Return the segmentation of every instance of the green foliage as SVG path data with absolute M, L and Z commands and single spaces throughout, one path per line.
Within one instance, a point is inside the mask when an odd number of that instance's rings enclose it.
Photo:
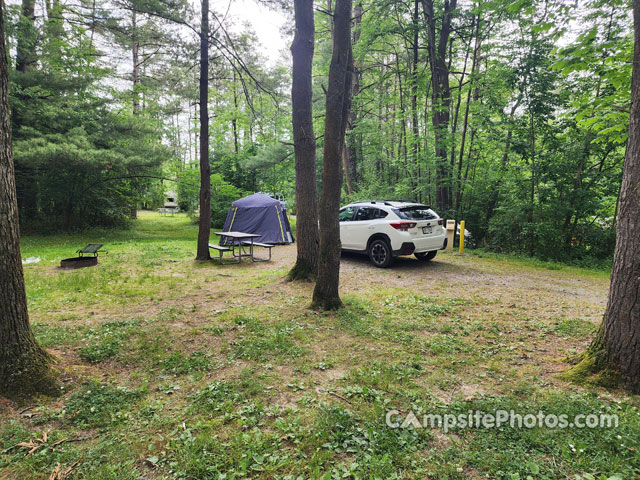
M 216 362 L 212 360 L 211 355 L 201 351 L 195 351 L 188 355 L 186 355 L 180 352 L 174 352 L 160 361 L 160 366 L 166 371 L 178 375 L 183 375 L 198 372 L 204 372 L 209 371 L 215 368 Z
M 526 478 L 536 472 L 533 478 L 558 478 L 558 474 L 568 474 L 567 467 L 572 464 L 571 470 L 591 474 L 602 474 L 605 479 L 617 474 L 624 478 L 633 476 L 639 467 L 637 455 L 628 446 L 629 433 L 637 427 L 636 408 L 601 402 L 595 394 L 570 394 L 558 392 L 522 401 L 507 397 L 492 397 L 466 402 L 453 403 L 450 407 L 452 412 L 457 413 L 479 410 L 485 412 L 493 412 L 498 409 L 537 414 L 541 410 L 544 414 L 567 415 L 567 419 L 574 419 L 576 415 L 595 412 L 599 415 L 618 415 L 618 426 L 614 428 L 572 428 L 567 430 L 543 428 L 476 428 L 469 439 L 471 448 L 478 453 L 466 457 L 476 468 L 493 470 L 497 478 Z M 601 461 L 607 459 L 604 469 Z M 553 451 L 553 461 L 548 456 Z
M 297 344 L 296 339 L 305 327 L 297 322 L 280 322 L 273 324 L 266 324 L 251 317 L 239 317 L 234 320 L 238 328 L 238 338 L 234 346 L 235 357 L 256 360 L 262 360 L 270 356 L 283 357 L 298 357 L 304 354 L 305 350 Z
M 156 167 L 167 157 L 167 149 L 156 140 L 160 126 L 156 120 L 111 110 L 109 100 L 97 86 L 105 79 L 107 71 L 86 63 L 86 57 L 96 53 L 81 40 L 79 44 L 65 43 L 73 54 L 75 60 L 65 59 L 62 66 L 56 63 L 43 63 L 42 69 L 16 73 L 12 78 L 11 101 L 13 109 L 13 130 L 16 176 L 21 218 L 26 228 L 51 229 L 64 228 L 68 230 L 92 225 L 111 226 L 123 224 L 150 181 L 139 176 L 157 173 Z
M 138 322 L 108 322 L 95 329 L 89 330 L 82 339 L 84 346 L 80 348 L 79 353 L 81 358 L 91 363 L 98 363 L 104 360 L 116 357 L 120 353 L 124 340 L 134 333 Z
M 144 394 L 144 389 L 134 390 L 121 386 L 116 386 L 92 381 L 85 384 L 69 398 L 65 405 L 66 418 L 75 425 L 86 427 L 105 427 L 118 423 L 124 422 L 131 418 L 129 413 L 135 403 Z
M 211 223 L 213 227 L 222 228 L 226 219 L 228 212 L 232 202 L 245 196 L 245 192 L 225 181 L 222 175 L 215 173 L 210 176 L 211 186 Z M 199 170 L 191 169 L 178 173 L 178 196 L 181 208 L 189 213 L 196 222 L 199 204 L 200 178 L 200 174 Z

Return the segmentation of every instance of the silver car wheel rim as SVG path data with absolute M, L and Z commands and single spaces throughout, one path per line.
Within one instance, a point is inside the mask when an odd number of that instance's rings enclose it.
M 382 245 L 378 243 L 373 246 L 372 251 L 372 255 L 373 259 L 376 264 L 383 264 L 386 259 L 387 255 L 386 248 Z

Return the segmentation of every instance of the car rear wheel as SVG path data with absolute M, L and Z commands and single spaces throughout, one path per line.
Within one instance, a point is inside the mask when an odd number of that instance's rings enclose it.
M 392 252 L 388 242 L 382 239 L 375 239 L 370 243 L 368 251 L 371 262 L 378 268 L 385 268 L 389 266 L 393 261 Z
M 416 258 L 421 261 L 429 261 L 433 259 L 436 255 L 438 250 L 434 250 L 434 251 L 418 253 L 415 253 Z

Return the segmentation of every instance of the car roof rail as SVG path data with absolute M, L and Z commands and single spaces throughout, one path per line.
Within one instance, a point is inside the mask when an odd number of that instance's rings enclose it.
M 391 202 L 406 203 L 419 203 L 417 202 L 412 200 L 406 199 L 388 199 L 383 201 L 387 202 Z

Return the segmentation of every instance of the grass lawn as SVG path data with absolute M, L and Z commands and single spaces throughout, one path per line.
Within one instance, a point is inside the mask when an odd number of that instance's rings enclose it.
M 29 304 L 35 336 L 57 358 L 64 395 L 21 407 L 0 401 L 0 479 L 47 479 L 59 462 L 64 470 L 78 462 L 68 479 L 344 479 L 632 479 L 640 477 L 640 400 L 623 392 L 564 383 L 557 374 L 568 368 L 565 358 L 587 348 L 605 308 L 609 278 L 605 273 L 499 256 L 440 254 L 429 264 L 401 258 L 392 269 L 376 270 L 365 257 L 343 256 L 341 275 L 344 310 L 326 315 L 307 310 L 313 285 L 283 282 L 295 259 L 295 245 L 275 248 L 272 262 L 234 265 L 193 262 L 197 230 L 185 216 L 165 217 L 143 212 L 131 230 L 23 238 L 23 257 L 41 256 L 41 263 L 24 266 Z M 524 414 L 617 414 L 618 428 L 456 428 L 445 433 L 442 429 L 389 428 L 384 417 L 390 409 L 421 414 L 465 414 L 470 411 L 512 410 Z M 75 271 L 60 271 L 58 262 L 89 242 L 104 243 L 109 252 L 97 267 Z

